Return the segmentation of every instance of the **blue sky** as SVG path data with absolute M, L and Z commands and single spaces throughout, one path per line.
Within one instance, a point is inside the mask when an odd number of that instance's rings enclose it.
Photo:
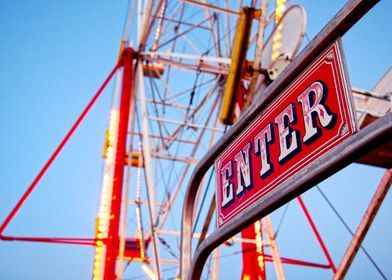
M 110 71 L 116 62 L 128 1 L 1 1 L 0 18 L 0 116 L 1 120 L 0 155 L 0 222 L 4 219 L 39 171 Z M 4 233 L 11 235 L 93 237 L 101 181 L 103 141 L 110 107 L 113 84 L 109 84 L 104 94 L 13 221 Z M 89 279 L 91 275 L 93 249 L 89 247 L 15 242 L 0 242 L 0 275 L 2 279 Z M 354 87 L 370 90 L 382 75 L 392 64 L 391 48 L 392 42 L 390 16 L 392 1 L 382 1 L 344 37 L 343 42 L 351 82 Z M 354 165 L 321 184 L 329 198 L 334 201 L 354 230 L 368 202 L 383 173 L 382 169 Z M 392 233 L 390 222 L 392 211 L 392 199 L 389 194 L 365 243 L 388 277 L 392 277 L 390 244 L 389 237 Z M 312 38 L 343 5 L 345 1 L 292 1 L 304 6 L 308 15 L 307 37 Z M 352 279 L 377 279 L 378 275 L 363 256 L 359 255 L 353 265 Z M 332 244 L 335 263 L 339 261 L 349 238 L 347 234 L 340 235 L 337 231 L 325 239 L 326 243 Z M 335 217 L 314 207 L 314 220 L 327 222 L 318 224 L 321 232 L 339 224 Z M 296 236 L 294 229 L 291 240 L 282 240 L 282 252 L 293 246 L 301 251 L 301 236 Z M 305 201 L 314 206 L 313 201 L 320 194 L 314 189 L 304 195 Z M 295 279 L 300 276 L 312 278 L 314 272 L 301 271 L 299 276 L 288 267 L 288 274 Z M 283 225 L 281 229 L 291 230 L 289 223 Z M 311 256 L 318 246 L 307 250 Z M 325 272 L 321 277 L 326 279 L 332 276 Z

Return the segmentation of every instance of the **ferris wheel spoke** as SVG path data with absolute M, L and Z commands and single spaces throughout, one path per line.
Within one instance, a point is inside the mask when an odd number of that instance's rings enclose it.
M 185 119 L 183 123 L 174 130 L 170 136 L 170 137 L 174 137 L 185 128 L 185 124 L 189 123 L 189 122 L 191 119 L 200 109 L 208 99 L 214 92 L 218 86 L 219 82 L 217 80 L 214 85 L 213 85 L 211 89 L 198 105 L 194 110 L 189 113 L 189 114 Z M 167 145 L 171 142 L 165 142 L 164 145 Z
M 168 212 L 165 212 L 162 218 L 158 228 L 162 229 L 165 223 L 167 216 L 172 208 L 173 203 L 176 199 L 178 193 L 188 172 L 191 165 L 189 162 L 185 167 L 180 178 L 171 198 L 171 199 L 168 205 Z M 205 131 L 206 133 L 206 128 L 212 118 L 213 111 L 211 110 L 209 115 L 207 118 L 205 125 L 198 138 L 197 141 L 198 144 L 194 145 L 191 155 L 193 157 L 195 156 L 199 148 L 200 142 L 201 144 L 201 140 L 204 136 Z M 217 96 L 214 102 L 215 107 L 217 105 L 219 100 L 219 96 Z M 216 121 L 215 124 L 217 123 Z M 214 133 L 213 136 L 214 138 Z
M 205 23 L 209 21 L 211 17 L 204 19 L 196 24 L 195 24 L 189 28 L 182 32 L 178 34 L 177 34 L 173 37 L 160 44 L 157 48 L 158 49 L 162 48 L 167 45 L 171 43 L 179 38 L 186 35 L 188 33 L 201 26 Z

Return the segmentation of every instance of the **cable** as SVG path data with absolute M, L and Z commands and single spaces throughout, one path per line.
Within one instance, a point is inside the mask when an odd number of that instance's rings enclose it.
M 212 179 L 212 175 L 214 174 L 215 169 L 214 165 L 211 171 L 210 176 L 208 180 L 207 186 L 205 190 L 201 204 L 199 208 L 199 210 L 197 216 L 195 220 L 193 229 L 193 233 L 195 232 L 198 221 L 201 213 L 200 209 L 202 209 L 207 195 L 210 184 Z
M 276 240 L 277 236 L 283 221 L 286 215 L 288 208 L 290 204 L 290 202 L 286 204 L 284 211 L 278 225 L 274 235 L 273 239 Z
M 195 91 L 199 77 L 201 73 L 201 62 L 200 62 L 197 69 L 196 74 L 195 81 L 192 90 L 190 94 L 190 98 L 188 106 L 186 112 L 185 120 L 187 119 L 190 111 L 191 106 L 193 105 L 193 101 L 195 93 Z M 193 115 L 192 118 L 193 120 Z
M 339 219 L 342 222 L 346 229 L 351 235 L 353 238 L 354 234 L 353 232 L 348 225 L 344 220 L 337 210 L 321 189 L 317 184 L 316 187 L 328 204 Z M 379 273 L 380 275 L 383 279 L 387 279 L 387 278 L 381 270 L 374 260 L 367 251 L 361 243 L 360 247 L 373 265 Z
M 160 242 L 169 254 L 173 256 L 174 258 L 179 259 L 179 258 L 172 248 L 170 246 L 166 241 L 166 240 L 159 236 L 158 237 L 158 238 Z

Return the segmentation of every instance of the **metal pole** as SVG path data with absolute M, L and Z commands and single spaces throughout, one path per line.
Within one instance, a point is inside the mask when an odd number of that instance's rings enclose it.
M 176 187 L 173 193 L 168 205 L 168 210 L 162 215 L 160 223 L 159 228 L 162 229 L 170 212 L 172 208 L 172 206 L 182 185 L 182 184 L 185 179 L 191 164 L 192 163 L 188 162 L 184 169 Z M 199 146 L 199 145 L 209 123 L 213 110 L 211 110 L 203 129 L 200 133 L 198 137 L 195 145 L 191 152 L 190 157 L 193 158 L 198 150 Z M 218 99 L 216 99 L 213 104 L 212 108 L 216 107 Z M 215 134 L 215 131 L 213 131 L 213 134 Z M 216 128 L 216 125 L 213 127 Z M 198 204 L 197 202 L 196 205 Z
M 335 275 L 333 279 L 335 280 L 344 278 L 362 243 L 386 195 L 389 189 L 392 182 L 392 169 L 388 169 L 385 173 L 365 213 L 348 247 Z
M 215 208 L 215 195 L 213 195 L 208 212 L 200 235 L 198 242 L 197 247 L 204 241 L 207 235 L 207 232 L 209 228 L 214 212 Z
M 280 256 L 275 240 L 274 233 L 269 215 L 267 215 L 264 219 L 265 224 L 265 228 L 267 232 L 270 245 L 271 252 L 272 254 L 273 262 L 276 272 L 277 278 L 278 280 L 282 280 L 286 279 L 285 276 Z
M 254 69 L 249 87 L 248 94 L 246 98 L 244 103 L 243 110 L 244 111 L 249 107 L 255 94 L 256 85 L 260 75 L 259 70 L 265 65 L 261 65 L 262 59 L 262 52 L 264 45 L 263 46 L 265 28 L 267 21 L 268 0 L 261 0 L 261 12 L 260 16 L 259 27 L 256 34 L 256 43 L 255 56 L 253 66 L 253 71 Z
M 219 247 L 215 249 L 214 254 L 213 263 L 213 267 L 212 280 L 218 280 L 219 268 Z
M 119 64 L 117 64 L 112 70 L 111 72 L 104 82 L 95 94 L 84 110 L 63 139 L 54 152 L 30 185 L 13 209 L 9 214 L 0 227 L 0 236 L 4 236 L 2 234 L 15 215 L 16 215 L 26 200 L 40 181 L 41 179 L 62 150 L 71 137 L 100 96 L 103 91 L 113 76 L 119 68 Z
M 110 217 L 111 217 L 108 231 L 108 235 L 106 243 L 106 254 L 104 272 L 104 280 L 112 280 L 116 278 L 115 268 L 119 249 L 119 227 L 121 207 L 122 192 L 124 172 L 124 166 L 126 155 L 126 144 L 131 102 L 133 74 L 133 61 L 135 54 L 133 49 L 128 48 L 123 51 L 122 59 L 124 71 L 123 72 L 123 80 L 120 104 L 120 111 L 119 120 L 116 152 L 113 182 L 113 188 L 111 202 Z
M 314 233 L 322 249 L 324 254 L 326 257 L 331 268 L 334 273 L 336 273 L 336 268 L 331 257 L 327 248 L 324 243 L 320 234 L 314 222 L 301 197 L 302 196 L 298 196 L 297 199 Z
M 126 236 L 126 228 L 128 213 L 129 195 L 131 175 L 131 162 L 132 161 L 128 160 L 125 186 L 124 197 L 122 201 L 122 206 L 120 227 L 121 231 L 120 236 L 119 251 L 117 273 L 117 278 L 122 280 L 123 270 L 124 254 L 125 250 Z M 131 111 L 132 109 L 131 122 L 131 132 L 135 124 L 135 118 L 136 112 L 135 107 L 135 103 L 131 99 L 132 104 Z M 132 136 L 129 145 L 129 151 L 131 151 L 133 144 L 133 138 Z M 134 91 L 134 88 L 131 90 Z
M 145 93 L 143 72 L 141 60 L 138 67 L 138 75 L 140 86 L 140 105 L 142 124 L 142 147 L 144 166 L 146 185 L 148 203 L 150 220 L 151 228 L 151 232 L 153 247 L 153 255 L 155 274 L 158 279 L 160 279 L 160 272 L 158 260 L 159 260 L 159 250 L 157 242 L 156 233 L 157 222 L 155 204 L 155 195 L 153 187 L 154 185 L 152 180 L 151 161 L 151 152 L 149 139 L 148 117 L 147 113 Z

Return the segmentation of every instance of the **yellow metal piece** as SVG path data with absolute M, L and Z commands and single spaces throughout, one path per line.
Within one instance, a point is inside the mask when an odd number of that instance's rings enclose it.
M 262 10 L 260 9 L 256 9 L 255 11 L 254 9 L 253 18 L 259 18 L 262 14 Z
M 239 84 L 243 75 L 243 71 L 245 66 L 245 61 L 249 40 L 254 11 L 254 9 L 248 7 L 244 7 L 241 11 L 234 44 L 232 55 L 232 61 L 227 79 L 226 86 L 223 99 L 222 108 L 220 117 L 220 121 L 224 124 L 232 125 L 233 121 L 233 115 L 235 102 Z
M 131 154 L 127 154 L 125 165 L 126 163 L 128 166 L 129 162 L 133 167 L 144 167 L 144 163 L 143 161 L 141 152 L 132 152 Z
M 126 40 L 121 40 L 120 43 L 118 58 L 118 61 L 120 61 L 120 59 L 121 59 L 125 44 L 126 44 Z
M 246 60 L 244 64 L 245 64 L 243 70 L 243 79 L 248 80 L 250 80 L 252 77 L 254 70 L 253 66 L 255 62 Z
M 145 260 L 144 258 L 130 257 L 124 256 L 123 259 L 127 261 L 138 262 L 144 262 Z
M 153 63 L 146 63 L 148 64 L 143 64 L 143 72 L 144 76 L 146 76 L 154 78 L 158 78 L 163 75 L 164 71 L 164 66 L 159 64 Z
M 111 145 L 110 146 L 109 135 L 109 130 L 106 130 L 105 133 L 105 141 L 104 145 L 103 158 L 107 158 L 108 150 L 108 149 Z
M 122 54 L 124 50 L 125 44 L 128 42 L 124 40 L 121 40 L 120 42 L 120 46 L 118 52 L 118 60 L 119 62 L 122 56 Z

